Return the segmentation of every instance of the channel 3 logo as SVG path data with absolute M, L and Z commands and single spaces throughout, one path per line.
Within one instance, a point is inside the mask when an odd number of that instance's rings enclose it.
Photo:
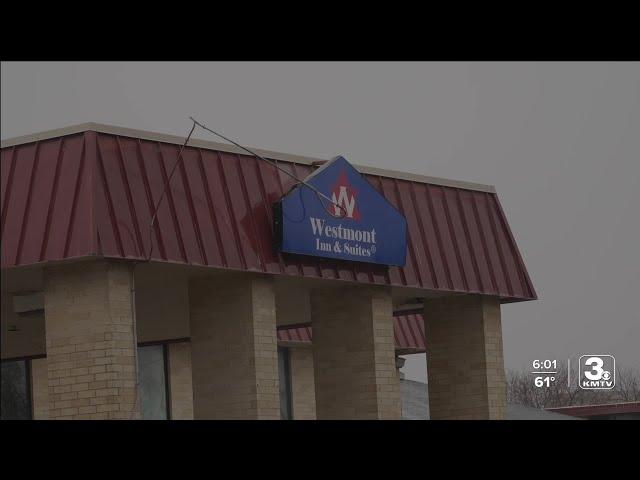
M 615 358 L 611 355 L 582 355 L 579 360 L 579 385 L 582 389 L 601 390 L 609 390 L 614 388 L 615 384 Z

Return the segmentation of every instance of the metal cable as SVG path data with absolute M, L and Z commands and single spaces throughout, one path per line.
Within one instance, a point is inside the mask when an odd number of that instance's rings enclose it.
M 149 226 L 149 240 L 150 248 L 148 256 L 146 256 L 145 262 L 149 262 L 153 251 L 153 242 L 152 235 L 160 205 L 165 195 L 171 180 L 182 158 L 182 154 L 194 131 L 196 126 L 195 120 L 192 119 L 194 122 L 189 133 L 179 151 L 177 159 L 165 183 L 162 193 L 155 206 Z
M 168 189 L 171 180 L 178 166 L 182 159 L 182 154 L 197 126 L 225 140 L 247 152 L 259 159 L 271 165 L 277 169 L 295 180 L 297 184 L 304 185 L 315 193 L 321 205 L 325 212 L 335 218 L 344 218 L 347 214 L 346 209 L 341 205 L 321 192 L 315 187 L 279 166 L 276 162 L 268 159 L 262 156 L 250 149 L 211 129 L 192 117 L 189 117 L 193 123 L 189 133 L 181 147 L 176 161 L 166 181 L 160 197 L 156 203 L 149 226 L 149 243 L 150 247 L 148 255 L 145 256 L 144 262 L 149 262 L 151 258 L 154 247 L 153 238 L 153 231 L 160 205 Z M 343 212 L 341 216 L 329 211 L 323 200 L 327 201 Z
M 317 188 L 282 168 L 275 162 L 264 157 L 258 154 L 252 150 L 240 144 L 209 128 L 192 117 L 189 117 L 194 123 L 203 129 L 227 141 L 249 153 L 259 159 L 273 166 L 290 177 L 294 179 L 297 183 L 305 186 L 314 192 L 318 197 L 321 204 L 327 213 L 336 218 L 343 218 L 347 213 L 346 209 L 332 199 L 327 196 L 317 189 Z M 333 214 L 327 209 L 322 201 L 323 198 L 343 211 L 344 215 L 337 215 Z
M 143 263 L 150 261 L 153 251 L 153 231 L 160 205 L 165 196 L 173 176 L 178 166 L 182 159 L 182 154 L 190 139 L 195 129 L 196 125 L 205 130 L 229 142 L 279 170 L 295 180 L 297 184 L 304 185 L 316 194 L 320 203 L 325 211 L 334 218 L 343 218 L 347 213 L 346 209 L 341 205 L 321 192 L 317 188 L 282 168 L 275 162 L 266 158 L 213 130 L 191 117 L 189 117 L 193 123 L 190 131 L 180 149 L 175 163 L 166 181 L 160 197 L 156 203 L 154 209 L 149 226 L 149 243 L 150 247 L 148 255 L 146 255 Z M 135 369 L 136 379 L 134 393 L 133 408 L 129 417 L 131 420 L 136 413 L 136 408 L 139 399 L 139 395 L 138 391 L 139 387 L 137 344 L 137 330 L 135 310 L 135 282 L 134 277 L 135 263 L 132 272 L 132 289 L 133 325 Z M 327 201 L 342 211 L 344 215 L 337 215 L 330 212 L 323 202 L 323 199 Z

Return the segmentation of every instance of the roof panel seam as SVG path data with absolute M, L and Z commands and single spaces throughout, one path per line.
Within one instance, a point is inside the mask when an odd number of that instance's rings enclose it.
M 103 191 L 107 205 L 108 214 L 112 227 L 118 250 L 121 256 L 125 258 L 125 255 L 122 240 L 120 234 L 119 227 L 115 218 L 115 214 L 111 196 L 107 181 L 102 150 L 100 146 L 99 138 L 97 138 L 97 160 L 99 172 L 102 182 Z M 84 148 L 84 138 L 83 140 L 83 150 Z M 65 256 L 66 254 L 66 246 L 65 248 Z
M 54 174 L 54 178 L 47 208 L 47 213 L 44 231 L 39 257 L 38 256 L 39 262 L 43 260 L 47 248 L 50 228 L 57 197 L 57 191 L 60 174 L 60 166 L 62 162 L 64 141 L 64 137 L 60 137 L 58 145 L 58 152 Z
M 20 263 L 20 259 L 24 242 L 24 236 L 27 222 L 29 221 L 29 213 L 33 195 L 32 191 L 35 178 L 37 172 L 37 168 L 39 160 L 39 156 L 38 155 L 40 147 L 40 142 L 36 142 L 34 150 L 33 159 L 31 166 L 31 172 L 29 177 L 29 181 L 27 193 L 27 197 L 21 223 L 20 234 L 16 251 L 16 255 L 14 265 L 18 265 Z

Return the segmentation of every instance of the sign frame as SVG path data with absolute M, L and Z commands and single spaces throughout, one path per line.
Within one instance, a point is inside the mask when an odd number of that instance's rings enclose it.
M 314 258 L 402 267 L 406 264 L 408 237 L 408 226 L 405 216 L 370 183 L 368 179 L 343 157 L 339 156 L 327 162 L 306 178 L 305 182 L 332 199 L 334 203 L 324 199 L 311 188 L 302 184 L 297 184 L 277 202 L 273 203 L 274 248 L 278 253 L 310 256 Z

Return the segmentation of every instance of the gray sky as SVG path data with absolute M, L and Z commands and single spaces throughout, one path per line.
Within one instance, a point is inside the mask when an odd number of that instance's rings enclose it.
M 3 63 L 1 75 L 1 139 L 83 122 L 92 121 L 186 136 L 190 114 L 246 145 L 325 158 L 341 154 L 354 163 L 495 185 L 540 300 L 503 306 L 502 311 L 506 368 L 526 368 L 533 359 L 555 358 L 563 362 L 583 354 L 614 354 L 620 366 L 640 366 L 640 190 L 640 63 L 92 63 Z M 405 368 L 408 378 L 425 379 L 424 357 L 413 356 Z

